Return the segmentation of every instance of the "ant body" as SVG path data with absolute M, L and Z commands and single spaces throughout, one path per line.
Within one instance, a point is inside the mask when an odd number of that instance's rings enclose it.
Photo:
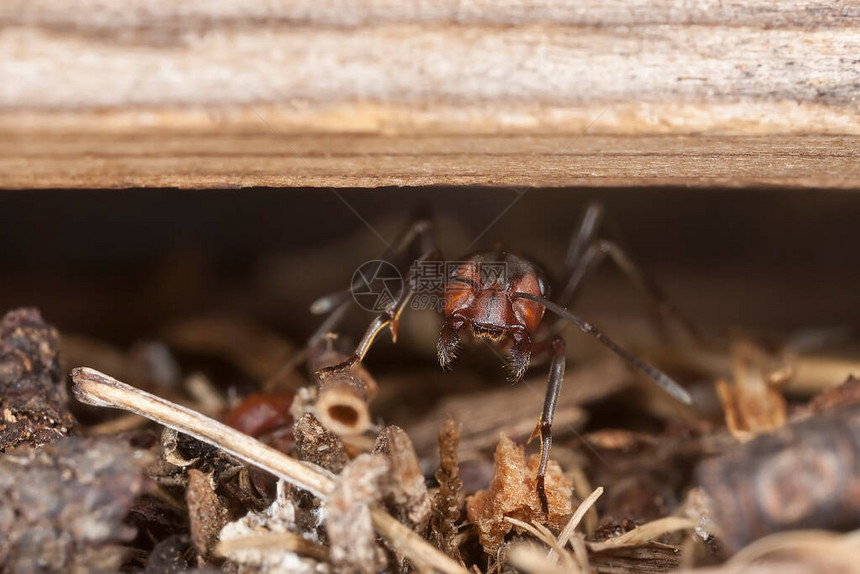
M 444 291 L 444 321 L 437 344 L 437 354 L 440 366 L 449 369 L 465 334 L 476 340 L 484 340 L 506 353 L 511 371 L 510 382 L 520 381 L 530 365 L 549 355 L 551 361 L 545 400 L 540 419 L 530 440 L 539 435 L 541 442 L 541 458 L 536 481 L 538 495 L 545 515 L 549 511 L 545 488 L 545 474 L 552 441 L 551 426 L 565 370 L 565 342 L 554 327 L 547 328 L 543 318 L 547 311 L 557 316 L 557 321 L 570 321 L 648 376 L 667 392 L 683 403 L 691 404 L 690 395 L 666 374 L 630 354 L 592 325 L 566 309 L 578 292 L 583 280 L 608 255 L 663 314 L 675 314 L 660 291 L 616 244 L 596 237 L 603 213 L 601 205 L 592 204 L 587 209 L 571 244 L 567 259 L 569 277 L 558 303 L 551 301 L 548 282 L 539 266 L 520 256 L 499 250 L 474 253 L 448 267 Z M 374 319 L 352 355 L 342 363 L 318 370 L 318 376 L 325 377 L 361 361 L 380 332 L 388 326 L 395 342 L 399 317 L 415 293 L 415 264 L 443 260 L 431 239 L 429 221 L 423 220 L 412 225 L 387 255 L 402 252 L 417 239 L 421 241 L 422 255 L 417 259 L 397 300 Z M 316 300 L 312 308 L 317 313 L 348 305 L 347 296 L 342 292 Z M 688 323 L 681 321 L 682 326 L 689 329 Z M 354 282 L 350 293 L 358 286 Z M 336 319 L 327 321 L 329 327 Z

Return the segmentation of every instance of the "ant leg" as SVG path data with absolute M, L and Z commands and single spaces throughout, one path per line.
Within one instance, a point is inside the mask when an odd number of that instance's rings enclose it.
M 544 405 L 538 425 L 530 440 L 540 435 L 541 445 L 541 457 L 536 479 L 537 491 L 545 517 L 549 517 L 548 501 L 545 489 L 545 477 L 552 441 L 551 430 L 554 414 L 564 375 L 565 365 L 565 341 L 560 337 L 556 337 L 552 342 L 552 362 L 550 368 Z
M 320 325 L 308 340 L 307 344 L 284 364 L 276 373 L 263 382 L 263 386 L 264 390 L 273 390 L 278 388 L 289 374 L 301 364 L 308 360 L 310 352 L 331 332 L 333 328 L 342 318 L 350 306 L 350 302 L 343 302 L 330 313 Z
M 579 293 L 585 278 L 598 267 L 603 260 L 608 256 L 632 283 L 650 305 L 661 331 L 665 333 L 667 321 L 672 319 L 693 341 L 701 341 L 701 336 L 691 323 L 670 303 L 669 299 L 659 286 L 615 243 L 606 240 L 600 239 L 588 247 L 581 258 L 577 267 L 571 275 L 563 293 L 561 299 L 568 302 L 565 306 L 569 306 L 570 301 L 574 300 Z
M 590 202 L 584 211 L 571 240 L 565 262 L 565 267 L 569 273 L 576 268 L 584 252 L 593 241 L 602 222 L 604 217 L 604 208 L 602 204 L 597 202 Z
M 657 284 L 629 255 L 618 243 L 594 237 L 603 217 L 603 208 L 598 204 L 591 204 L 587 209 L 572 242 L 567 259 L 569 278 L 558 300 L 559 304 L 568 308 L 579 294 L 585 280 L 608 256 L 649 303 L 661 333 L 665 334 L 668 321 L 674 321 L 688 337 L 695 341 L 701 341 L 701 337 L 690 321 L 673 306 L 664 292 Z
M 441 254 L 437 249 L 419 257 L 411 269 L 398 301 L 394 306 L 387 309 L 375 318 L 371 323 L 351 356 L 341 363 L 321 369 L 316 372 L 318 376 L 323 377 L 341 370 L 347 369 L 357 362 L 362 361 L 377 337 L 386 327 L 390 327 L 392 338 L 396 342 L 397 327 L 400 316 L 411 300 L 415 292 L 413 285 L 416 263 L 419 267 L 422 262 L 441 260 Z
M 383 262 L 388 262 L 405 251 L 418 240 L 420 244 L 420 253 L 427 253 L 437 250 L 432 235 L 432 220 L 424 218 L 413 222 L 403 231 L 393 243 L 388 246 L 379 259 L 379 266 L 383 265 Z M 318 298 L 312 303 L 310 309 L 313 314 L 323 314 L 335 311 L 343 304 L 349 301 L 353 292 L 362 287 L 363 278 L 359 277 L 347 288 Z
M 313 347 L 324 335 L 333 330 L 342 320 L 351 306 L 351 299 L 354 291 L 363 287 L 364 277 L 358 277 L 347 289 L 324 296 L 314 301 L 311 306 L 311 313 L 316 314 L 329 314 L 310 338 L 306 347 Z M 377 270 L 384 264 L 404 252 L 417 241 L 419 241 L 422 255 L 438 251 L 432 236 L 432 221 L 426 217 L 412 222 L 385 251 L 379 260 Z M 363 348 L 362 357 L 372 343 L 375 337 L 381 329 L 390 324 L 393 337 L 396 341 L 397 318 L 402 310 L 401 308 L 386 325 L 377 326 L 378 318 L 371 325 L 358 348 Z M 405 288 L 400 297 L 406 293 Z M 352 360 L 351 364 L 360 358 Z M 402 303 L 405 306 L 408 300 Z
M 692 399 L 688 392 L 669 376 L 622 348 L 592 324 L 583 320 L 564 307 L 546 298 L 529 293 L 515 292 L 511 297 L 522 298 L 537 302 L 547 310 L 557 315 L 561 319 L 567 320 L 577 325 L 582 332 L 591 336 L 620 357 L 649 377 L 667 392 L 681 402 L 687 404 L 692 404 Z

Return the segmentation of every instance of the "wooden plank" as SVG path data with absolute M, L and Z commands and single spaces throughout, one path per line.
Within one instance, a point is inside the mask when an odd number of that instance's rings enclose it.
M 853 188 L 860 182 L 858 138 L 839 136 L 735 136 L 688 137 L 666 136 L 590 136 L 569 138 L 565 136 L 468 136 L 458 135 L 394 137 L 375 134 L 279 136 L 271 134 L 220 135 L 187 133 L 145 135 L 133 134 L 112 138 L 108 149 L 102 134 L 75 134 L 32 140 L 28 136 L 21 139 L 4 138 L 0 146 L 0 180 L 5 188 L 175 187 L 184 188 L 271 186 L 372 187 L 410 185 L 621 186 L 673 185 L 696 186 L 759 186 Z
M 9 0 L 0 9 L 0 181 L 2 188 L 167 186 L 206 187 L 267 185 L 350 186 L 450 184 L 537 185 L 764 185 L 860 188 L 856 158 L 860 155 L 860 1 L 841 2 L 633 0 L 561 2 L 551 0 L 402 3 L 391 0 L 270 2 L 261 0 L 192 1 L 134 0 L 115 4 L 92 0 L 66 2 Z
M 30 24 L 38 22 L 57 27 L 71 27 L 103 30 L 152 27 L 182 29 L 228 24 L 252 26 L 267 22 L 281 25 L 347 27 L 397 23 L 439 23 L 474 24 L 488 23 L 508 25 L 551 22 L 581 26 L 638 26 L 658 24 L 734 25 L 740 23 L 751 26 L 816 28 L 843 27 L 847 19 L 856 19 L 860 14 L 858 2 L 821 0 L 701 0 L 697 2 L 682 0 L 583 0 L 576 2 L 553 0 L 435 0 L 431 2 L 404 2 L 397 0 L 258 0 L 212 2 L 208 0 L 184 0 L 181 4 L 158 0 L 130 0 L 112 3 L 101 0 L 77 0 L 60 4 L 50 0 L 5 0 L 0 8 L 0 21 L 13 24 Z

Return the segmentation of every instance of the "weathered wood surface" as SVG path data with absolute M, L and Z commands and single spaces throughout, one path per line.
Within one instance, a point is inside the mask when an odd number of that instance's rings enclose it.
M 581 185 L 614 186 L 642 185 L 775 186 L 845 188 L 860 187 L 860 154 L 857 138 L 829 136 L 736 137 L 584 136 L 439 136 L 417 137 L 372 135 L 274 135 L 267 133 L 240 136 L 186 133 L 143 135 L 135 133 L 111 134 L 53 134 L 34 142 L 30 134 L 0 141 L 0 185 L 13 188 L 168 187 L 191 188 L 268 186 L 281 187 L 304 186 L 365 187 L 411 185 L 500 185 L 533 186 Z
M 264 185 L 355 186 L 447 184 L 551 185 L 766 185 L 849 188 L 860 186 L 860 2 L 622 0 L 565 2 L 549 0 L 402 3 L 389 0 L 279 2 L 250 0 L 168 2 L 164 0 L 96 1 L 6 0 L 0 8 L 0 188 L 148 186 L 215 187 Z

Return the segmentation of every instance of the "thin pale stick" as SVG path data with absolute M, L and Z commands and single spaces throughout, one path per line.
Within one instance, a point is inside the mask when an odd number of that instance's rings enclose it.
M 232 428 L 193 410 L 131 386 L 93 369 L 87 368 L 77 368 L 72 371 L 73 386 L 72 390 L 76 398 L 82 402 L 96 406 L 120 408 L 142 416 L 219 448 L 233 455 L 315 494 L 324 498 L 334 485 L 334 480 L 317 469 L 304 464 Z
M 615 548 L 630 547 L 644 544 L 667 533 L 679 530 L 691 530 L 698 526 L 696 522 L 687 518 L 676 516 L 668 516 L 639 526 L 619 536 L 600 542 L 586 542 L 588 547 L 592 552 L 597 552 Z
M 602 494 L 604 490 L 603 487 L 597 487 L 578 507 L 562 530 L 558 537 L 559 546 L 563 548 L 571 538 L 575 530 L 588 511 Z M 557 556 L 554 550 L 549 551 L 548 558 L 553 559 Z
M 559 555 L 565 552 L 558 541 L 546 527 L 538 523 L 527 523 L 505 515 L 504 520 L 528 532 L 543 542 Z
M 73 392 L 78 400 L 90 405 L 118 408 L 132 412 L 201 440 L 317 495 L 324 500 L 334 486 L 333 478 L 317 467 L 300 462 L 230 427 L 194 411 L 128 385 L 91 368 L 77 368 L 72 371 Z M 376 530 L 393 544 L 404 556 L 417 563 L 427 565 L 447 574 L 468 574 L 465 569 L 380 508 L 372 507 L 371 514 Z

